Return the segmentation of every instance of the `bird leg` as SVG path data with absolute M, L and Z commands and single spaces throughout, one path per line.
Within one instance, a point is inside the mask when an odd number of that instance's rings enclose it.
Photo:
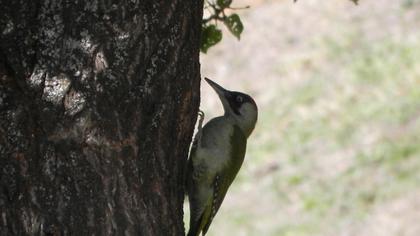
M 205 115 L 203 111 L 201 110 L 199 110 L 198 115 L 198 121 L 197 132 L 194 142 L 194 143 L 198 142 L 197 143 L 200 147 L 201 142 L 202 132 L 202 126 L 204 119 Z

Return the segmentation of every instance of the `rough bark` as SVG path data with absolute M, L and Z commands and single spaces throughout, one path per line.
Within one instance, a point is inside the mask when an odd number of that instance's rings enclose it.
M 199 43 L 202 9 L 202 0 L 146 1 L 113 1 L 15 0 L 11 1 L 1 0 L 0 23 L 0 235 L 184 235 L 183 217 L 183 184 L 184 169 L 199 103 Z

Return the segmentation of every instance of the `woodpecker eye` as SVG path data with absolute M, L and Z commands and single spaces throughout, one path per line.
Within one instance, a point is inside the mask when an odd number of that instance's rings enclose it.
M 237 102 L 242 103 L 243 102 L 243 98 L 241 96 L 237 96 L 236 99 Z

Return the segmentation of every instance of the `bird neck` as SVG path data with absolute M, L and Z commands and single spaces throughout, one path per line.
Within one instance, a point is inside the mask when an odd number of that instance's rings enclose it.
M 233 123 L 233 125 L 237 125 L 241 130 L 247 138 L 249 137 L 253 130 L 254 130 L 257 119 L 257 115 L 253 116 L 240 117 L 234 116 L 230 114 L 225 114 L 225 117 Z

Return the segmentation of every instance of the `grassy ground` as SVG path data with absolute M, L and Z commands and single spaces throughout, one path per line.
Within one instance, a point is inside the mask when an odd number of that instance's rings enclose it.
M 389 236 L 420 235 L 420 119 L 420 29 L 418 24 L 420 17 L 420 1 L 362 0 L 357 7 L 345 0 L 333 0 L 329 1 L 305 0 L 293 5 L 291 1 L 275 0 L 269 1 L 250 1 L 251 9 L 241 12 L 246 29 L 240 43 L 226 34 L 223 42 L 202 56 L 202 74 L 232 89 L 246 91 L 255 97 L 260 109 L 259 124 L 250 139 L 245 163 L 214 221 L 208 235 L 288 235 L 372 235 Z M 202 107 L 208 119 L 221 113 L 221 106 L 214 93 L 203 83 Z M 248 2 L 237 0 L 237 5 Z

